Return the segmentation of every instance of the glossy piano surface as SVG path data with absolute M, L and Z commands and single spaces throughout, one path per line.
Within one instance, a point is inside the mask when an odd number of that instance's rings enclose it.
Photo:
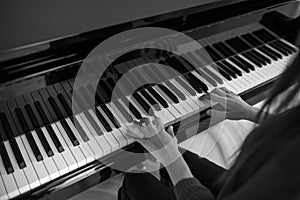
M 0 123 L 0 177 L 0 198 L 33 199 L 43 198 L 54 199 L 65 199 L 108 178 L 117 173 L 139 163 L 144 159 L 143 154 L 136 155 L 129 152 L 143 152 L 142 148 L 131 139 L 127 138 L 124 132 L 131 121 L 154 113 L 161 118 L 166 125 L 173 125 L 179 141 L 183 141 L 195 134 L 190 128 L 200 123 L 196 128 L 197 132 L 206 129 L 209 124 L 209 117 L 204 113 L 212 105 L 207 101 L 200 101 L 199 97 L 217 87 L 225 87 L 240 95 L 252 105 L 264 98 L 268 90 L 298 52 L 298 48 L 292 44 L 295 33 L 291 32 L 278 35 L 265 24 L 267 18 L 261 19 L 263 15 L 285 5 L 282 0 L 271 4 L 253 5 L 253 9 L 261 8 L 260 13 L 250 9 L 241 13 L 226 14 L 228 7 L 214 19 L 214 23 L 209 26 L 203 25 L 212 21 L 197 23 L 196 16 L 203 16 L 203 12 L 189 14 L 185 22 L 175 18 L 176 22 L 183 22 L 175 27 L 197 40 L 201 47 L 184 43 L 176 45 L 176 51 L 171 54 L 162 53 L 158 55 L 137 53 L 110 66 L 114 76 L 106 76 L 101 80 L 96 88 L 85 82 L 79 87 L 73 87 L 77 70 L 87 52 L 103 38 L 92 37 L 66 45 L 65 40 L 57 42 L 58 45 L 44 51 L 1 62 L 1 72 L 5 77 L 1 80 Z M 90 61 L 89 67 L 76 78 L 95 79 L 94 72 L 101 63 L 97 58 Z M 182 74 L 172 74 L 163 68 L 153 69 L 149 63 L 158 63 L 169 66 L 175 66 Z M 116 96 L 111 97 L 111 90 L 128 69 L 133 69 L 123 85 L 116 87 Z M 148 81 L 157 83 L 146 85 L 135 90 L 135 86 Z M 220 16 L 228 18 L 222 22 L 218 21 Z M 181 57 L 188 57 L 191 62 L 187 62 Z M 130 93 L 130 86 L 136 92 Z M 94 100 L 95 106 L 90 106 Z

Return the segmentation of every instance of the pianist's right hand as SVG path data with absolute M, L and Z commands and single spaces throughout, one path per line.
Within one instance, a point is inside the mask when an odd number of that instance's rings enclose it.
M 211 116 L 223 118 L 225 116 L 227 120 L 228 119 L 233 120 L 241 120 L 243 119 L 251 121 L 256 123 L 258 122 L 257 117 L 259 110 L 258 108 L 253 107 L 247 103 L 239 96 L 235 94 L 231 91 L 223 87 L 224 88 L 215 88 L 211 93 L 204 96 L 199 99 L 203 99 L 207 98 L 214 102 L 218 103 L 217 105 L 207 111 L 207 114 Z

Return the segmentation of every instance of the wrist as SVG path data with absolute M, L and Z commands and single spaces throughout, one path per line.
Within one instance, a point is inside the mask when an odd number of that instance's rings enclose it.
M 258 121 L 257 116 L 260 110 L 260 109 L 254 107 L 250 107 L 249 110 L 248 108 L 245 114 L 245 118 L 243 118 L 252 122 L 257 123 Z
M 165 166 L 171 179 L 174 186 L 181 180 L 184 179 L 193 177 L 193 176 L 187 164 L 183 158 L 182 156 L 176 160 L 172 163 L 167 166 Z

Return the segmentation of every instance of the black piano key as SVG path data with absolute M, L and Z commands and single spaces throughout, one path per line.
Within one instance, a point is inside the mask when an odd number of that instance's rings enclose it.
M 264 64 L 260 61 L 261 60 L 254 55 L 254 54 L 249 51 L 250 52 L 244 52 L 241 54 L 257 66 L 261 68 L 263 65 Z
M 49 123 L 48 119 L 45 114 L 40 103 L 40 102 L 35 101 L 37 102 L 34 102 L 34 104 L 38 112 L 42 119 L 42 120 L 46 126 L 45 126 L 50 136 L 56 147 L 59 152 L 65 151 L 64 150 L 64 149 L 61 144 L 56 135 L 53 129 Z
M 230 57 L 229 60 L 232 62 L 238 67 L 247 73 L 251 72 L 250 71 L 245 65 L 240 62 L 234 57 Z M 231 67 L 232 65 L 228 63 Z
M 36 159 L 38 160 L 36 161 L 42 161 L 43 159 L 43 158 L 37 145 L 31 133 L 32 132 L 29 132 L 25 133 L 25 135 L 32 150 L 34 154 Z
M 166 87 L 164 85 L 158 84 L 157 86 L 172 100 L 175 104 L 179 103 L 179 102 L 178 98 L 174 95 L 172 91 L 171 91 Z
M 88 89 L 89 94 L 95 93 L 93 94 L 95 94 L 95 98 L 96 104 L 97 105 L 103 104 L 105 101 L 105 99 L 103 98 L 96 92 L 91 84 L 88 84 L 86 87 L 87 91 Z
M 188 73 L 183 76 L 188 80 L 188 81 L 194 89 L 200 93 L 202 92 L 206 92 L 207 94 L 208 89 L 207 85 L 202 82 L 202 81 L 197 78 L 191 73 Z
M 218 86 L 216 82 L 212 78 L 202 71 L 202 69 L 199 69 L 195 71 L 209 83 L 213 86 L 216 87 Z
M 233 77 L 234 78 L 237 78 L 237 71 L 235 71 L 225 65 L 221 62 L 216 62 L 218 63 L 215 63 L 218 68 L 220 71 L 221 73 L 223 69 L 225 73 L 221 74 L 224 76 L 229 80 L 228 78 L 230 78 L 231 81 Z
M 34 107 L 35 107 L 45 126 L 52 140 L 55 145 L 56 149 L 57 147 L 58 152 L 63 152 L 64 150 L 61 143 L 55 133 L 52 127 L 49 122 L 49 118 L 51 117 L 48 112 L 48 110 L 43 101 L 40 97 L 38 93 L 31 93 L 32 96 L 34 101 Z
M 97 108 L 95 109 L 96 115 L 97 117 L 102 124 L 106 130 L 107 132 L 111 132 L 112 130 L 112 129 L 109 124 L 99 110 Z
M 296 53 L 297 51 L 297 49 L 296 49 L 292 46 L 291 45 L 284 42 L 280 40 L 278 40 L 277 43 L 286 48 L 287 49 L 288 49 L 293 52 Z
M 72 112 L 71 107 L 72 106 L 70 101 L 66 101 L 69 100 L 66 98 L 69 98 L 65 95 L 61 93 L 57 93 L 59 94 L 57 96 L 61 103 L 64 108 L 68 114 L 69 114 L 70 114 L 71 111 L 71 115 L 68 116 L 70 116 L 71 121 L 75 124 L 75 126 L 83 140 L 84 142 L 89 141 L 89 139 L 85 132 L 81 126 L 79 122 L 76 117 L 72 116 Z M 59 91 L 62 92 L 64 91 Z
M 277 57 L 278 59 L 282 59 L 282 55 L 274 50 L 270 48 L 267 46 L 261 46 L 265 49 L 267 49 L 265 50 L 271 53 Z
M 182 100 L 186 100 L 186 96 L 172 83 L 170 81 L 166 81 L 165 83 L 167 86 L 168 87 L 169 87 L 171 91 L 172 91 Z
M 136 100 L 142 107 L 146 112 L 147 114 L 152 115 L 153 113 L 151 106 L 137 93 L 133 93 L 133 95 L 132 95 Z
M 29 104 L 26 104 L 25 107 L 25 109 L 29 117 L 32 122 L 33 126 L 36 131 L 39 138 L 45 150 L 45 151 L 49 157 L 54 155 L 52 150 L 44 134 L 41 130 L 36 118 Z
M 237 56 L 234 56 L 237 60 L 249 69 L 253 71 L 255 70 L 255 67 L 247 61 L 239 56 L 240 55 L 235 55 Z
M 51 125 L 46 125 L 45 127 L 50 136 L 50 137 L 52 140 L 54 144 L 58 151 L 59 152 L 63 152 L 64 150 L 64 149 L 54 131 Z
M 232 79 L 231 75 L 228 73 L 223 69 L 222 70 L 222 66 L 225 66 L 220 62 L 215 63 L 211 64 L 211 66 L 214 70 L 215 68 L 215 71 L 219 72 L 220 74 L 221 75 L 227 79 L 229 81 L 233 80 Z M 222 65 L 219 65 L 220 64 Z
M 261 32 L 262 29 L 254 31 L 253 30 L 253 34 L 258 38 L 265 43 L 267 43 L 276 39 L 277 38 L 273 39 L 271 36 L 271 38 L 267 36 Z
M 257 32 L 266 38 L 270 41 L 275 40 L 278 38 L 276 37 L 266 30 L 264 29 L 259 29 L 261 30 L 257 30 Z
M 57 96 L 57 97 L 61 103 L 68 115 L 68 116 L 72 116 L 73 114 L 71 107 L 69 106 L 66 100 L 60 92 Z
M 121 97 L 121 99 L 125 105 L 126 107 L 127 105 L 129 110 L 137 119 L 141 119 L 142 117 L 141 113 L 139 112 L 131 102 L 130 100 L 129 100 L 125 97 Z
M 147 88 L 148 92 L 159 102 L 160 102 L 160 103 L 164 108 L 168 108 L 168 103 L 162 98 L 160 94 L 158 94 L 156 90 L 152 87 L 148 87 L 150 88 Z
M 219 63 L 222 63 L 225 67 L 226 65 L 227 69 L 229 69 L 234 73 L 236 74 L 234 75 L 241 76 L 242 76 L 242 71 L 238 68 L 234 66 L 225 60 L 224 60 Z M 236 78 L 235 76 L 234 78 Z
M 279 46 L 277 46 L 279 45 L 274 42 L 270 43 L 267 44 L 270 46 L 285 56 L 288 56 L 289 55 L 288 51 L 287 51 Z
M 127 111 L 120 103 L 118 100 L 114 100 L 113 102 L 114 104 L 122 114 L 125 118 L 127 122 L 131 123 L 133 120 L 131 116 Z
M 250 53 L 251 55 L 252 56 L 259 61 L 262 65 L 263 66 L 267 64 L 267 61 L 254 49 L 253 49 L 249 51 L 249 55 Z
M 87 118 L 92 126 L 95 130 L 99 136 L 104 134 L 100 127 L 87 110 L 82 111 Z M 88 141 L 89 139 L 85 132 L 81 126 L 82 125 L 78 122 L 77 118 L 74 118 L 74 120 L 77 124 L 76 128 L 77 128 L 79 133 L 83 139 L 84 141 Z M 74 100 L 76 104 L 77 102 L 77 108 L 79 104 L 82 107 L 87 107 L 87 105 L 84 105 L 85 100 L 84 102 L 81 98 L 81 97 L 77 92 L 73 91 L 73 95 L 75 95 L 75 96 Z M 90 98 L 89 100 L 86 101 L 91 101 L 91 99 L 90 95 L 86 92 L 83 92 L 83 94 L 88 95 L 87 98 Z M 69 92 L 69 97 L 71 98 L 71 94 Z M 82 92 L 84 89 L 85 88 L 82 88 Z M 69 103 L 70 105 L 70 101 L 68 101 Z M 67 90 L 69 91 L 69 89 Z
M 223 57 L 213 49 L 211 48 L 213 47 L 207 46 L 203 48 L 207 51 L 207 52 L 214 62 L 216 62 L 223 59 Z
M 277 61 L 279 59 L 275 56 L 277 55 L 275 55 L 270 51 L 269 51 L 262 46 L 258 47 L 257 48 L 257 49 L 266 55 L 273 60 Z
M 150 95 L 149 94 L 145 89 L 143 90 L 140 91 L 140 92 L 143 97 L 158 111 L 162 110 L 161 109 L 160 106 L 156 100 Z
M 40 103 L 41 102 L 36 101 L 35 103 L 34 101 L 34 104 L 38 112 L 39 113 L 44 124 L 45 125 L 49 124 L 49 122 L 48 118 L 47 118 L 45 113 L 44 112 Z
M 178 77 L 175 78 L 175 79 L 187 92 L 193 96 L 196 96 L 197 94 L 193 88 L 188 84 L 180 78 Z
M 248 34 L 241 35 L 241 39 L 242 38 L 250 44 L 253 46 L 251 47 L 256 47 L 261 45 L 264 44 L 264 43 L 259 40 L 250 33 L 246 33 Z
M 203 62 L 205 63 L 199 62 L 201 61 L 197 59 L 191 52 L 187 52 L 186 55 L 195 63 L 195 67 L 198 68 L 196 69 L 204 67 L 207 63 Z
M 48 99 L 49 102 L 57 116 L 60 121 L 61 124 L 65 130 L 70 140 L 74 146 L 75 146 L 79 145 L 79 141 L 78 140 L 67 123 L 64 118 L 63 113 L 62 115 L 62 110 L 60 109 L 59 108 L 54 99 L 52 96 L 49 96 Z
M 18 164 L 19 168 L 22 169 L 26 167 L 26 164 L 20 150 L 16 141 L 15 138 L 11 138 L 10 140 L 9 138 L 9 143 L 12 149 L 14 155 Z
M 258 55 L 258 57 L 260 57 L 263 61 L 264 59 L 265 63 L 269 63 L 270 64 L 272 62 L 269 58 L 264 55 L 260 53 L 255 49 L 254 49 L 250 51 Z
M 62 126 L 66 132 L 70 140 L 74 147 L 75 146 L 76 146 L 80 144 L 78 140 L 67 123 L 63 118 L 61 121 L 60 119 L 60 122 Z
M 0 113 L 1 117 L 0 124 L 0 132 L 1 130 L 0 137 L 0 154 L 3 160 L 4 166 L 8 174 L 13 172 L 14 170 L 10 160 L 4 144 L 3 136 L 6 135 L 6 139 L 7 137 L 7 131 L 6 129 L 10 127 L 6 127 L 4 126 L 8 126 L 3 124 L 3 120 L 4 120 L 5 123 L 7 121 L 4 119 L 2 120 L 2 116 L 3 114 L 5 118 L 5 113 Z M 10 144 L 13 149 L 14 147 L 13 151 L 20 169 L 26 167 L 25 161 L 24 160 L 22 156 L 14 138 L 10 138 L 9 141 Z
M 105 113 L 116 128 L 120 128 L 121 127 L 119 123 L 115 117 L 113 115 L 109 109 L 108 109 L 106 104 L 104 104 L 100 106 Z
M 173 56 L 169 58 L 171 59 L 169 60 L 173 61 L 173 63 L 172 67 L 177 70 L 180 74 L 186 73 L 192 71 L 196 69 L 196 66 L 193 66 L 191 63 L 179 56 Z M 185 58 L 186 56 L 187 58 L 187 56 L 183 54 Z M 184 68 L 185 68 L 185 70 L 180 70 Z
M 227 46 L 223 43 L 221 42 L 211 45 L 216 49 L 222 54 L 223 54 L 223 58 L 229 57 L 235 54 L 235 52 L 233 51 Z
M 277 45 L 286 51 L 290 54 L 294 53 L 293 52 L 293 50 L 292 50 L 286 45 L 282 42 L 283 41 L 278 40 L 276 41 L 275 42 L 276 46 Z
M 11 162 L 6 149 L 3 142 L 0 142 L 0 153 L 5 169 L 8 175 L 9 174 L 10 174 L 14 172 L 14 169 Z
M 242 45 L 240 45 L 240 41 L 241 39 L 237 37 L 232 38 L 227 40 L 225 40 L 225 44 L 226 44 L 232 48 L 236 53 L 239 53 L 249 50 L 248 48 Z
M 53 97 L 48 97 L 48 100 L 54 111 L 55 112 L 58 119 L 58 120 L 63 119 L 64 119 L 63 115 L 61 111 L 56 104 L 55 99 L 54 101 Z
M 62 94 L 66 103 L 65 106 L 70 108 L 72 105 L 72 103 L 74 104 L 74 109 L 77 109 L 73 112 L 79 112 L 79 110 L 81 110 L 78 102 L 76 101 L 80 101 L 80 104 L 83 104 L 79 95 L 77 96 L 75 96 L 78 94 L 76 91 L 76 94 L 73 91 L 73 95 L 75 95 L 73 100 L 75 101 L 71 102 L 72 96 L 71 92 L 70 94 L 71 85 L 66 82 L 64 82 L 63 85 L 64 86 L 58 85 L 55 86 L 58 93 Z M 77 129 L 84 142 L 89 141 L 90 139 L 85 132 L 83 128 L 76 117 L 72 117 L 71 119 L 73 123 L 75 123 Z M 96 131 L 99 136 L 103 134 L 103 133 L 101 129 L 97 123 L 95 121 L 91 115 L 88 111 L 84 110 L 83 112 L 93 127 Z M 92 86 L 91 87 L 92 91 L 95 91 Z
M 223 80 L 216 74 L 210 70 L 206 67 L 202 67 L 204 68 L 200 68 L 209 75 L 220 84 L 223 84 Z
M 33 137 L 31 133 L 30 131 L 29 133 L 29 129 L 23 114 L 20 108 L 16 108 L 15 111 L 19 121 L 25 133 L 25 135 L 35 156 L 38 161 L 43 160 L 43 158 Z

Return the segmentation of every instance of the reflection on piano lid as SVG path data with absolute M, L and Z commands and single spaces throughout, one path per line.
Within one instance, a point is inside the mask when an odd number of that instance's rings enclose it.
M 199 101 L 199 97 L 217 87 L 225 87 L 240 95 L 250 103 L 260 100 L 276 78 L 283 72 L 288 64 L 298 52 L 298 48 L 290 42 L 290 36 L 278 35 L 261 23 L 256 20 L 246 23 L 243 19 L 239 27 L 228 28 L 226 24 L 216 24 L 209 27 L 200 27 L 184 30 L 192 35 L 201 34 L 206 31 L 210 32 L 218 26 L 222 31 L 213 34 L 205 33 L 195 38 L 203 47 L 184 43 L 176 45 L 177 55 L 163 55 L 159 57 L 147 56 L 137 56 L 116 64 L 112 66 L 113 75 L 101 80 L 97 88 L 87 83 L 78 88 L 73 88 L 74 79 L 71 75 L 52 79 L 51 75 L 60 75 L 78 70 L 77 64 L 49 66 L 50 71 L 37 73 L 46 76 L 47 86 L 27 91 L 0 101 L 0 199 L 15 198 L 37 199 L 43 197 L 51 199 L 64 199 L 76 194 L 72 188 L 78 188 L 78 183 L 82 189 L 90 187 L 108 178 L 117 171 L 112 169 L 128 169 L 144 159 L 135 159 L 130 152 L 124 153 L 121 149 L 136 152 L 144 151 L 139 145 L 125 135 L 125 131 L 132 120 L 148 116 L 153 112 L 162 119 L 166 126 L 173 125 L 179 141 L 183 141 L 188 137 L 184 131 L 200 120 L 195 115 L 201 112 L 199 130 L 207 128 L 202 124 L 208 117 L 203 113 L 212 106 L 208 100 Z M 94 72 L 102 61 L 98 59 L 89 60 L 87 71 L 79 76 L 93 80 L 95 77 Z M 21 66 L 25 66 L 24 60 L 27 56 L 5 62 L 4 73 L 10 73 L 9 66 L 15 69 Z M 158 63 L 169 66 L 176 66 L 183 71 L 179 75 L 159 67 L 154 69 L 151 63 Z M 124 73 L 124 68 L 132 69 L 122 84 L 116 84 Z M 22 78 L 18 72 L 13 72 L 19 76 L 9 79 L 9 85 Z M 156 84 L 147 84 L 135 91 L 134 87 L 143 83 L 156 81 Z M 188 63 L 179 56 L 189 57 L 192 62 Z M 3 81 L 2 87 L 7 89 L 8 83 Z M 116 95 L 111 96 L 111 91 L 115 87 Z M 36 67 L 41 63 L 34 59 Z M 40 60 L 47 63 L 47 59 L 44 57 Z M 63 62 L 71 62 L 76 61 L 67 59 Z M 77 54 L 82 59 L 84 54 Z M 95 101 L 95 107 L 90 105 Z M 182 123 L 179 130 L 178 123 Z M 95 97 L 92 92 L 96 91 Z

